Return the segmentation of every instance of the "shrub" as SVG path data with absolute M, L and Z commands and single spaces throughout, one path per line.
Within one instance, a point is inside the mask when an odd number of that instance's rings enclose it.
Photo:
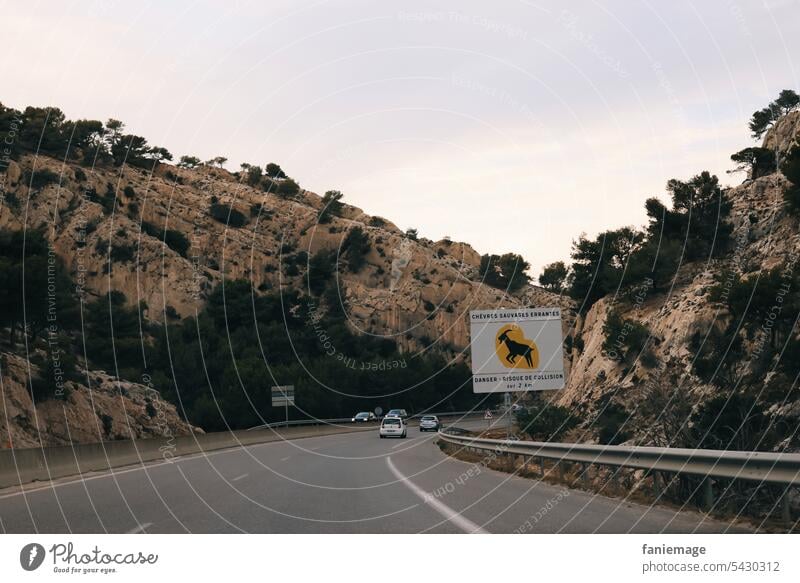
M 112 244 L 111 247 L 110 256 L 112 261 L 122 263 L 130 261 L 135 257 L 135 247 L 132 245 L 122 245 Z
M 178 167 L 187 168 L 193 168 L 197 167 L 200 163 L 200 159 L 195 156 L 183 155 L 180 159 L 177 165 Z
M 336 270 L 336 257 L 334 252 L 330 250 L 321 250 L 310 257 L 306 276 L 306 284 L 310 292 L 315 295 L 321 295 L 332 278 Z
M 24 182 L 34 189 L 41 189 L 51 184 L 55 184 L 59 182 L 59 175 L 45 168 L 36 171 L 26 170 L 24 177 Z
M 651 332 L 647 326 L 633 320 L 622 318 L 615 310 L 611 310 L 603 326 L 604 340 L 602 347 L 604 355 L 613 360 L 630 363 L 642 354 Z
M 299 186 L 294 180 L 290 179 L 286 179 L 279 182 L 275 193 L 284 198 L 290 198 L 298 194 L 300 190 Z
M 754 179 L 771 174 L 776 171 L 776 159 L 775 152 L 769 149 L 758 147 L 748 147 L 732 155 L 731 160 L 737 165 L 733 172 L 747 171 L 750 178 Z
M 623 405 L 615 401 L 609 399 L 605 399 L 601 401 L 598 413 L 594 420 L 594 424 L 598 432 L 598 440 L 600 444 L 609 445 L 617 445 L 627 441 L 630 437 L 630 433 L 625 428 L 630 418 L 630 414 Z
M 182 256 L 186 258 L 188 250 L 190 247 L 190 241 L 183 233 L 177 230 L 167 230 L 164 235 L 164 242 L 168 247 Z
M 528 284 L 530 277 L 524 272 L 531 266 L 519 254 L 507 253 L 501 256 L 495 255 L 482 255 L 479 270 L 482 282 L 493 287 L 511 292 L 515 291 Z
M 518 411 L 516 416 L 517 426 L 535 440 L 558 441 L 567 432 L 577 425 L 578 420 L 568 408 L 549 403 L 538 403 L 528 408 Z
M 267 176 L 272 179 L 283 179 L 287 178 L 287 176 L 280 166 L 275 163 L 268 163 L 265 168 Z
M 342 245 L 342 249 L 346 256 L 348 268 L 351 272 L 355 273 L 361 270 L 366 261 L 366 256 L 370 249 L 371 245 L 369 238 L 361 227 L 356 226 L 351 229 L 346 236 Z
M 556 292 L 560 292 L 566 282 L 567 274 L 567 269 L 563 261 L 558 261 L 545 266 L 542 273 L 538 278 L 541 286 L 549 290 Z
M 795 143 L 795 145 L 791 148 L 781 166 L 781 171 L 784 175 L 791 183 L 784 193 L 784 200 L 790 213 L 795 214 L 800 214 L 800 143 Z
M 131 185 L 126 185 L 123 190 L 124 193 L 126 197 L 130 198 L 134 198 L 136 195 L 136 193 L 134 189 Z
M 234 228 L 239 228 L 247 224 L 247 219 L 244 214 L 235 209 L 231 206 L 217 203 L 212 203 L 209 209 L 209 213 L 211 217 L 220 222 Z
M 322 206 L 319 211 L 318 216 L 318 222 L 321 224 L 325 224 L 330 222 L 331 216 L 339 216 L 343 205 L 340 201 L 344 195 L 338 190 L 331 190 L 326 192 L 322 199 Z

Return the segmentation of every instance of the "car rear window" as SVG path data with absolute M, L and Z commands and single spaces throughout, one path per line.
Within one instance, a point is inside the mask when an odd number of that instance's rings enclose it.
M 384 426 L 399 426 L 400 424 L 400 420 L 398 419 L 385 419 L 383 423 Z
M 431 416 L 426 416 L 421 419 L 424 421 L 433 421 L 435 418 Z

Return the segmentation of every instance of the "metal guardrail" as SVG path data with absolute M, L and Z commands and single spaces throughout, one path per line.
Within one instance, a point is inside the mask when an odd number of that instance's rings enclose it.
M 539 459 L 542 474 L 545 475 L 543 459 L 588 465 L 594 464 L 623 468 L 640 469 L 667 474 L 686 474 L 702 477 L 702 495 L 704 510 L 711 511 L 714 507 L 714 479 L 741 480 L 785 486 L 781 501 L 781 519 L 788 528 L 793 524 L 789 488 L 800 486 L 800 454 L 673 448 L 598 445 L 523 441 L 481 438 L 460 434 L 465 431 L 455 427 L 439 430 L 439 436 L 442 441 L 478 451 L 490 451 L 498 455 L 522 456 L 524 460 Z M 563 469 L 559 462 L 556 466 L 561 477 Z M 587 478 L 584 470 L 581 477 Z
M 800 486 L 800 454 L 650 447 L 597 445 L 524 441 L 492 439 L 453 434 L 443 429 L 438 435 L 445 442 L 474 449 L 505 454 L 586 464 L 593 464 L 701 476 L 707 478 L 746 480 L 793 486 Z
M 248 429 L 247 431 L 285 427 L 298 426 L 328 425 L 349 424 L 353 424 L 352 417 L 345 418 L 323 419 L 312 419 L 285 421 L 274 422 L 253 427 Z M 453 417 L 470 417 L 478 415 L 484 415 L 482 411 L 473 411 L 439 412 L 429 412 L 421 413 L 409 416 L 408 419 L 417 419 L 423 416 L 432 415 L 442 418 Z M 377 422 L 381 418 L 377 418 L 372 422 Z

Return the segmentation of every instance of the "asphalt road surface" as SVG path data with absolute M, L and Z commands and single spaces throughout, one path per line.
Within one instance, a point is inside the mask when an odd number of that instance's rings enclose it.
M 511 533 L 517 531 L 540 533 L 644 533 L 735 532 L 743 529 L 705 518 L 701 513 L 638 504 L 506 474 L 444 456 L 434 443 L 436 435 L 410 428 L 408 439 L 378 439 L 378 430 L 268 443 L 88 476 L 29 486 L 25 491 L 0 489 L 0 532 L 17 533 L 229 533 L 246 532 L 273 533 Z M 459 425 L 483 426 L 483 421 L 474 421 Z

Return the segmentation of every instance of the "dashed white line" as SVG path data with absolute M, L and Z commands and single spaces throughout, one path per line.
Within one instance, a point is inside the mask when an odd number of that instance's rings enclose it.
M 146 533 L 146 529 L 153 525 L 153 523 L 149 522 L 145 523 L 143 523 L 132 529 L 126 532 L 128 533 L 125 534 L 131 534 Z
M 248 472 L 232 479 L 231 481 L 234 482 L 241 480 L 249 476 Z
M 485 530 L 428 493 L 415 484 L 398 470 L 392 462 L 390 457 L 386 457 L 386 463 L 390 470 L 395 476 L 399 480 L 424 502 L 444 517 L 467 533 L 474 534 L 489 534 Z
M 291 456 L 287 456 L 283 458 L 279 461 L 286 461 L 291 458 Z

